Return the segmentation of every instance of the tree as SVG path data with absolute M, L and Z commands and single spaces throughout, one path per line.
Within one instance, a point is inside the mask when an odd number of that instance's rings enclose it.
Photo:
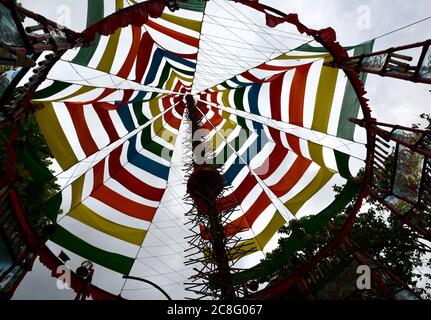
M 30 115 L 19 122 L 19 133 L 14 148 L 17 155 L 15 166 L 15 179 L 13 186 L 19 195 L 20 203 L 30 222 L 33 226 L 46 216 L 46 203 L 50 197 L 58 193 L 59 189 L 51 172 L 48 168 L 52 164 L 51 160 L 53 157 L 40 130 L 34 115 Z M 10 155 L 6 151 L 6 145 L 10 137 L 11 127 L 6 127 L 0 131 L 0 173 L 3 177 L 5 173 L 5 163 Z M 37 171 L 35 175 L 35 168 Z
M 367 208 L 358 215 L 355 222 L 349 232 L 350 238 L 373 257 L 378 259 L 388 267 L 401 279 L 425 298 L 431 298 L 431 248 L 421 237 L 418 233 L 406 226 L 399 220 L 390 215 L 387 209 L 373 198 L 366 197 Z M 302 251 L 296 252 L 289 258 L 289 262 L 274 273 L 263 279 L 271 284 L 290 275 L 304 263 L 314 256 L 340 231 L 346 220 L 353 205 L 353 201 L 329 221 L 322 230 L 312 235 L 307 234 L 302 226 L 311 218 L 307 217 L 297 220 L 293 220 L 278 231 L 283 237 L 279 240 L 277 248 L 264 259 L 268 264 L 289 252 L 287 236 L 294 234 L 301 239 L 304 245 Z M 385 178 L 378 182 L 382 188 L 388 188 L 394 161 L 394 152 L 386 161 Z M 431 118 L 429 114 L 423 114 L 419 117 L 427 122 L 426 129 L 431 129 Z M 419 281 L 428 282 L 425 288 L 418 288 Z M 335 194 L 339 194 L 343 188 L 334 185 Z M 427 270 L 424 274 L 419 271 L 421 267 Z M 416 127 L 421 126 L 416 123 Z

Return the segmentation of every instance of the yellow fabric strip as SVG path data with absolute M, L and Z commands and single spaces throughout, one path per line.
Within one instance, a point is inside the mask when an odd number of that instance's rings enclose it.
M 234 130 L 236 128 L 237 124 L 231 120 L 230 119 L 226 119 L 225 123 L 223 124 L 222 128 L 215 130 L 217 131 L 215 135 L 213 135 L 211 144 L 212 146 L 213 151 L 215 151 L 223 144 L 225 139 L 227 140 Z M 225 138 L 223 139 L 221 136 L 221 134 Z M 229 148 L 231 147 L 226 147 Z
M 77 180 L 72 183 L 72 196 L 71 207 L 72 209 L 80 204 L 82 200 L 82 196 L 84 183 L 85 179 L 85 174 L 83 175 L 81 175 Z
M 102 71 L 109 73 L 112 67 L 113 62 L 116 55 L 117 48 L 118 46 L 121 33 L 121 28 L 116 30 L 114 34 L 112 34 L 109 38 L 108 43 L 100 61 L 96 69 Z M 123 1 L 121 0 L 116 0 L 116 11 L 123 9 Z
M 191 77 L 185 76 L 173 70 L 172 73 L 174 73 L 175 76 L 180 79 L 186 82 L 192 83 L 191 82 L 193 81 L 193 77 Z
M 339 69 L 323 66 L 322 68 L 318 86 L 317 91 L 312 125 L 311 129 L 314 130 L 325 133 L 327 132 L 330 115 L 334 98 L 335 91 L 338 75 Z M 324 60 L 324 63 L 330 61 L 333 57 L 329 57 Z
M 317 174 L 311 182 L 300 192 L 292 198 L 285 203 L 285 205 L 294 216 L 304 204 L 308 200 L 316 194 L 320 189 L 326 185 L 328 181 L 333 177 L 333 173 L 327 169 L 321 168 Z
M 311 129 L 321 132 L 326 133 L 327 131 L 331 113 L 339 70 L 335 68 L 330 68 L 323 65 L 321 72 L 317 90 L 313 121 Z M 327 168 L 324 159 L 323 150 L 323 146 L 312 142 L 308 141 L 308 145 L 310 156 L 312 161 L 321 166 L 323 171 L 329 171 L 332 176 L 333 172 Z M 324 63 L 333 60 L 332 55 L 325 58 Z M 298 209 L 298 203 L 292 207 L 296 208 L 295 214 Z M 314 195 L 318 190 L 316 190 L 313 194 L 309 194 L 310 197 Z
M 159 106 L 160 99 L 154 99 L 149 101 L 149 105 L 150 111 L 152 116 L 155 117 L 161 113 L 161 110 Z
M 324 150 L 322 145 L 317 144 L 313 142 L 308 141 L 308 146 L 311 160 L 323 168 L 335 173 L 337 172 L 332 169 L 327 167 L 324 160 L 323 150 Z
M 180 74 L 174 70 L 172 68 L 171 76 L 173 75 L 175 77 L 184 81 L 185 82 L 191 82 L 193 81 L 193 77 L 188 77 L 181 74 Z M 167 84 L 165 88 L 166 88 L 168 91 L 167 86 Z
M 326 58 L 331 57 L 331 61 L 332 59 L 331 55 L 329 54 L 310 55 L 290 55 L 284 54 L 272 60 L 296 60 L 311 59 L 315 59 Z
M 223 106 L 227 107 L 231 107 L 230 103 L 229 102 L 229 95 L 231 91 L 231 89 L 227 89 L 226 91 L 222 91 L 222 102 Z
M 36 118 L 40 128 L 54 157 L 57 161 L 63 170 L 67 169 L 78 162 L 77 158 L 67 139 L 55 113 L 53 105 L 49 101 L 44 103 L 44 108 L 36 112 Z
M 161 17 L 162 19 L 175 24 L 194 31 L 199 32 L 200 32 L 202 22 L 194 20 L 172 15 L 165 13 L 163 13 Z
M 275 234 L 277 233 L 280 228 L 286 224 L 285 220 L 278 211 L 277 211 L 271 219 L 265 229 L 254 238 L 245 241 L 239 244 L 233 248 L 229 251 L 229 257 L 231 260 L 240 258 L 246 255 L 251 254 L 257 251 L 262 251 Z
M 282 215 L 277 211 L 274 215 L 273 217 L 263 231 L 256 236 L 256 240 L 259 246 L 259 247 L 263 249 L 272 238 L 278 231 L 286 222 Z
M 324 168 L 326 168 L 326 165 L 324 161 L 323 151 L 323 147 L 320 145 L 318 145 L 309 141 L 308 142 L 308 147 L 310 155 L 311 160 L 320 166 Z
M 174 82 L 176 78 L 177 80 L 177 76 L 176 72 L 172 71 L 170 74 L 169 78 L 165 84 L 164 87 L 164 89 L 169 90 L 173 90 L 174 86 Z
M 121 225 L 113 222 L 100 216 L 87 207 L 82 203 L 69 213 L 68 216 L 74 218 L 82 223 L 111 236 L 118 239 L 140 246 L 143 242 L 146 234 L 146 230 L 137 229 Z
M 166 127 L 165 126 L 163 121 L 163 117 L 160 117 L 154 121 L 152 125 L 153 126 L 153 130 L 156 134 L 159 137 L 163 140 L 174 145 L 175 145 L 177 134 L 172 132 Z

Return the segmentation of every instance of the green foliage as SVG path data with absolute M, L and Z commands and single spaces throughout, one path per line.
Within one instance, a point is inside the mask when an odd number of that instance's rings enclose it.
M 39 128 L 34 115 L 31 115 L 20 122 L 18 138 L 15 144 L 15 150 L 18 154 L 15 165 L 15 174 L 17 179 L 14 185 L 19 197 L 22 206 L 31 224 L 35 225 L 39 222 L 41 218 L 46 216 L 46 201 L 60 190 L 58 186 L 47 168 L 52 164 L 52 155 Z M 0 139 L 0 145 L 1 153 L 0 162 L 2 170 L 2 177 L 5 172 L 4 165 L 9 155 L 5 152 L 7 143 L 10 135 L 10 128 L 6 128 L 1 130 Z M 44 170 L 45 176 L 43 182 L 31 172 L 24 158 L 20 157 L 20 154 L 30 155 L 35 158 L 40 170 Z

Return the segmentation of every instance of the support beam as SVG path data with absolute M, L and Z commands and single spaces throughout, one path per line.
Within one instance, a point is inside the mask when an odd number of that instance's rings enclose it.
M 326 63 L 327 66 L 348 70 L 352 70 L 379 75 L 383 77 L 390 77 L 420 83 L 431 84 L 431 39 L 425 41 L 371 53 L 350 57 L 343 60 Z M 400 52 L 410 49 L 409 53 L 416 48 L 416 59 L 409 55 Z M 418 61 L 414 64 L 411 64 L 412 61 Z

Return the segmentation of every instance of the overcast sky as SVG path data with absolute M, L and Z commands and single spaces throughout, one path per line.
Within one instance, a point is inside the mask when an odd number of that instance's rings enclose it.
M 411 1 L 395 0 L 371 0 L 365 1 L 329 0 L 266 0 L 261 2 L 272 6 L 287 13 L 293 12 L 298 13 L 301 20 L 305 25 L 315 29 L 330 26 L 337 31 L 338 39 L 343 46 L 358 44 L 424 18 L 431 13 L 431 2 L 427 0 L 415 0 Z M 417 116 L 421 113 L 431 111 L 430 104 L 431 93 L 429 86 L 370 75 L 366 87 L 374 116 L 381 121 L 397 123 L 408 126 L 417 121 Z M 20 299 L 69 299 L 74 297 L 73 293 L 69 290 L 56 290 L 55 282 L 47 271 L 36 262 L 33 272 L 29 273 L 13 298 Z M 82 0 L 20 0 L 24 6 L 56 21 L 66 9 L 71 11 L 70 28 L 79 31 L 85 26 L 85 14 L 81 7 L 86 5 L 86 1 Z M 422 23 L 378 40 L 375 46 L 376 51 L 394 46 L 422 41 L 431 38 L 431 19 Z

